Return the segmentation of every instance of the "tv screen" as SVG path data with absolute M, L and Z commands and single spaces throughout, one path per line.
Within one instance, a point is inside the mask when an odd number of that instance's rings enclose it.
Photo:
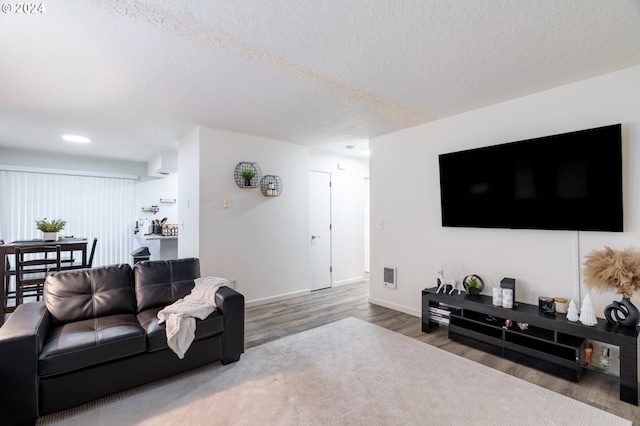
M 442 222 L 442 226 L 459 227 L 603 231 L 623 232 L 621 124 L 457 152 L 439 155 Z

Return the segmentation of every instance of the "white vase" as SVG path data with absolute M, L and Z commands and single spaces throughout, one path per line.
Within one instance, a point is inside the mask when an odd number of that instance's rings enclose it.
M 57 232 L 43 232 L 43 240 L 47 242 L 52 241 L 57 241 L 58 237 Z

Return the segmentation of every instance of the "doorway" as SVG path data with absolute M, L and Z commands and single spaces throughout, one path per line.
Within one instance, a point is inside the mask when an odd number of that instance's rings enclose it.
M 363 226 L 364 244 L 364 268 L 365 276 L 370 273 L 370 191 L 369 178 L 365 176 L 364 180 L 363 197 Z
M 331 252 L 331 174 L 326 172 L 310 171 L 309 180 L 309 241 L 310 247 L 309 251 L 310 267 L 310 290 L 313 291 L 331 287 L 332 283 Z

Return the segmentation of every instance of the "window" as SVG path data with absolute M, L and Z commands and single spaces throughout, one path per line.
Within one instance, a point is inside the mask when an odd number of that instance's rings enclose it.
M 67 220 L 67 225 L 61 234 L 81 238 L 86 238 L 90 241 L 95 237 L 99 238 L 93 266 L 130 262 L 130 253 L 132 249 L 131 233 L 135 199 L 136 177 L 107 177 L 47 172 L 0 170 L 0 235 L 6 242 L 41 238 L 41 232 L 36 229 L 35 221 L 42 218 Z

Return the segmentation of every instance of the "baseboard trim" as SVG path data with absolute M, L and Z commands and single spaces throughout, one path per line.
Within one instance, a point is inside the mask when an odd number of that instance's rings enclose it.
M 394 310 L 408 314 L 414 316 L 419 317 L 423 316 L 420 310 L 416 310 L 402 305 L 398 305 L 384 300 L 378 299 L 371 297 L 368 298 L 369 303 L 377 305 Z
M 311 290 L 303 290 L 269 297 L 247 301 L 245 303 L 245 307 L 249 307 L 262 305 L 280 301 L 292 298 L 303 295 L 309 294 Z
M 337 287 L 352 284 L 358 283 L 364 281 L 364 276 L 358 276 L 360 277 L 356 277 L 344 280 L 336 281 L 332 283 L 332 287 Z

